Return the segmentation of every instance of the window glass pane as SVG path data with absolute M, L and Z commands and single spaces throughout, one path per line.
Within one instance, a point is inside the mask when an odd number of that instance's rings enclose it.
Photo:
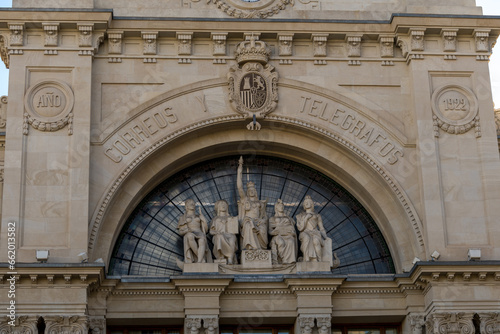
M 240 329 L 239 332 L 241 334 L 272 334 L 272 329 Z
M 283 329 L 279 329 L 278 332 L 278 334 L 290 334 L 290 330 Z
M 184 258 L 183 241 L 177 230 L 178 221 L 185 210 L 185 200 L 191 198 L 196 201 L 197 212 L 201 209 L 208 222 L 214 215 L 214 203 L 222 198 L 228 202 L 230 215 L 235 216 L 239 213 L 237 204 L 239 197 L 236 185 L 239 156 L 229 156 L 208 161 L 192 166 L 174 175 L 160 184 L 142 200 L 129 217 L 116 241 L 109 267 L 109 275 L 171 276 L 183 273 L 176 263 Z M 310 195 L 315 204 L 315 211 L 321 215 L 324 227 L 333 242 L 333 250 L 340 259 L 340 266 L 333 270 L 334 274 L 361 274 L 394 273 L 395 269 L 388 247 L 374 220 L 353 196 L 332 179 L 304 165 L 288 160 L 265 156 L 244 156 L 243 182 L 245 187 L 248 180 L 254 182 L 260 199 L 267 201 L 266 211 L 269 217 L 274 216 L 274 205 L 278 199 L 282 199 L 286 214 L 295 219 L 303 210 L 302 204 L 305 196 Z M 208 236 L 208 247 L 212 249 L 211 237 Z M 298 258 L 303 256 L 299 250 Z
M 170 330 L 166 333 L 171 334 L 180 334 L 180 331 L 178 330 Z
M 385 333 L 388 334 L 397 334 L 398 332 L 396 328 L 386 328 Z
M 342 330 L 338 329 L 332 329 L 332 334 L 342 334 Z
M 348 330 L 348 334 L 380 334 L 380 330 L 376 329 L 356 329 L 352 330 Z
M 110 334 L 123 334 L 124 332 L 120 330 L 114 330 L 110 331 Z

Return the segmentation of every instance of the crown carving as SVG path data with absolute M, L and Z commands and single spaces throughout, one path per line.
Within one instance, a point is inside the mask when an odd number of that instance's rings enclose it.
M 242 64 L 250 61 L 262 63 L 267 63 L 269 58 L 271 54 L 271 50 L 265 42 L 254 39 L 256 38 L 251 35 L 250 39 L 239 43 L 236 49 L 235 54 L 238 64 Z

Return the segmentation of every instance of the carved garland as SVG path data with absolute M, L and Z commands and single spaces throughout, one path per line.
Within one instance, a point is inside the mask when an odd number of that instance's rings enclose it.
M 24 102 L 25 110 L 23 117 L 23 134 L 28 135 L 30 125 L 34 128 L 40 131 L 48 131 L 53 132 L 63 128 L 68 124 L 68 135 L 73 135 L 73 117 L 74 95 L 70 87 L 65 83 L 54 80 L 47 80 L 38 83 L 30 87 L 26 93 Z
M 89 251 L 91 255 L 95 245 L 97 235 L 105 212 L 114 194 L 122 183 L 127 177 L 142 161 L 162 147 L 176 138 L 187 133 L 212 124 L 235 121 L 245 119 L 240 115 L 231 115 L 198 122 L 180 129 L 161 139 L 144 151 L 127 166 L 110 188 L 102 201 L 91 228 L 89 238 Z M 267 119 L 297 125 L 307 129 L 311 129 L 323 135 L 327 136 L 356 154 L 369 164 L 375 171 L 379 173 L 390 186 L 401 204 L 404 208 L 408 218 L 410 220 L 420 247 L 422 251 L 424 246 L 424 241 L 420 226 L 415 209 L 401 188 L 378 163 L 356 146 L 348 141 L 329 131 L 301 120 L 297 120 L 289 117 L 277 116 L 268 116 Z
M 439 129 L 451 134 L 462 134 L 468 132 L 470 129 L 475 128 L 475 135 L 478 139 L 481 135 L 480 118 L 478 114 L 478 102 L 476 97 L 472 91 L 465 87 L 454 85 L 447 85 L 438 89 L 433 93 L 432 98 L 434 136 L 439 138 Z
M 268 0 L 263 2 L 263 4 L 257 3 L 234 3 L 230 0 L 207 0 L 207 3 L 212 3 L 218 7 L 222 11 L 231 16 L 238 18 L 267 18 L 272 16 L 276 14 L 285 9 L 288 4 L 293 4 L 293 0 Z M 271 5 L 275 2 L 277 3 L 272 6 Z

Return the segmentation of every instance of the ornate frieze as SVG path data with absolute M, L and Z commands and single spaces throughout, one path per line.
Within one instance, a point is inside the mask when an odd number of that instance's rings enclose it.
M 474 127 L 476 137 L 481 137 L 480 119 L 478 113 L 478 105 L 477 98 L 471 90 L 465 87 L 456 85 L 446 85 L 436 90 L 432 96 L 433 119 L 434 125 L 434 133 L 435 137 L 439 137 L 439 129 L 451 134 L 464 134 Z
M 410 29 L 411 43 L 411 51 L 424 51 L 424 40 L 425 28 L 412 28 Z
M 474 32 L 474 36 L 476 44 L 476 51 L 479 52 L 488 52 L 490 51 L 489 44 L 489 36 L 490 30 L 475 30 Z
M 44 45 L 47 46 L 58 46 L 58 37 L 59 23 L 42 23 L 43 29 L 45 33 L 44 37 L 45 39 Z
M 0 129 L 4 129 L 6 127 L 7 109 L 8 97 L 6 96 L 1 96 L 0 99 Z
M 183 32 L 181 33 L 177 33 L 176 36 L 179 42 L 178 47 L 178 55 L 191 55 L 192 53 L 192 39 L 193 33 L 191 32 Z
M 361 55 L 361 40 L 362 36 L 360 35 L 349 35 L 346 37 L 347 41 L 347 53 L 348 57 L 360 57 Z
M 82 47 L 92 47 L 92 36 L 94 25 L 92 24 L 79 24 L 81 23 L 77 24 L 77 25 L 79 32 L 78 41 L 79 39 L 79 46 Z
M 228 33 L 212 33 L 211 35 L 213 42 L 213 55 L 216 56 L 226 56 L 226 41 Z
M 380 51 L 381 57 L 385 58 L 388 57 L 394 57 L 394 40 L 395 36 L 393 35 L 380 35 L 379 38 L 380 47 Z
M 23 46 L 24 40 L 24 24 L 16 23 L 10 23 L 8 24 L 10 31 L 9 46 Z
M 73 130 L 73 115 L 74 95 L 72 89 L 65 83 L 61 81 L 51 80 L 46 80 L 38 83 L 30 87 L 26 93 L 24 102 L 25 106 L 23 130 L 23 134 L 27 136 L 29 125 L 40 131 L 57 131 L 68 125 L 68 134 L 72 136 Z
M 280 33 L 279 35 L 278 33 L 279 47 L 279 56 L 292 56 L 292 52 L 293 38 L 294 34 L 288 34 Z
M 475 331 L 473 321 L 474 313 L 468 313 L 462 312 L 460 313 L 437 313 L 431 314 L 427 316 L 426 327 L 426 334 L 455 334 L 474 333 Z
M 235 54 L 238 65 L 232 67 L 228 75 L 229 87 L 229 100 L 234 110 L 247 118 L 253 118 L 253 122 L 249 123 L 247 128 L 251 130 L 260 130 L 260 125 L 256 120 L 264 117 L 270 113 L 276 108 L 278 100 L 278 93 L 277 89 L 278 75 L 274 70 L 273 66 L 267 64 L 271 51 L 265 42 L 259 41 L 252 36 L 250 39 L 238 44 Z
M 327 44 L 328 34 L 312 34 L 313 48 L 313 53 L 314 57 L 326 57 L 327 53 Z
M 146 55 L 156 55 L 157 53 L 157 40 L 158 32 L 142 32 L 141 35 L 142 35 L 143 43 L 143 54 Z
M 45 332 L 50 334 L 55 333 L 65 333 L 80 334 L 84 334 L 88 333 L 88 317 L 75 315 L 76 316 L 49 316 L 45 317 L 46 328 Z
M 122 47 L 123 31 L 115 31 L 111 32 L 108 32 L 108 53 L 111 54 L 121 54 L 122 52 Z
M 457 36 L 458 29 L 443 29 L 441 33 L 443 39 L 444 47 L 444 51 L 447 52 L 456 52 Z

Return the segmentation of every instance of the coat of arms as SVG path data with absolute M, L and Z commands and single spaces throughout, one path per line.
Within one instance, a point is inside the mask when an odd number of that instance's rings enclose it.
M 265 42 L 257 41 L 253 36 L 248 40 L 240 43 L 235 51 L 238 64 L 230 69 L 228 76 L 229 82 L 229 99 L 234 109 L 239 113 L 253 120 L 246 126 L 250 130 L 259 130 L 261 126 L 256 119 L 261 119 L 276 109 L 278 98 L 277 86 L 278 78 L 278 74 L 274 71 L 274 67 L 266 63 L 271 53 Z

